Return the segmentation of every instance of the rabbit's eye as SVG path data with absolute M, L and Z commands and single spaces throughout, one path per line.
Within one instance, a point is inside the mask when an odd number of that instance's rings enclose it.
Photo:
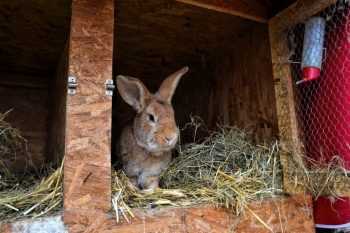
M 148 114 L 148 117 L 149 121 L 154 122 L 155 122 L 155 118 L 154 115 L 150 114 Z

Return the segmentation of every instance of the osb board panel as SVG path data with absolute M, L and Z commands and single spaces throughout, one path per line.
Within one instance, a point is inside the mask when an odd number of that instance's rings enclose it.
M 12 233 L 11 229 L 11 225 L 9 224 L 4 225 L 0 224 L 0 232 L 3 233 Z
M 105 81 L 112 78 L 112 63 L 114 8 L 112 0 L 80 0 L 73 1 L 69 56 L 69 74 L 76 77 L 78 83 L 77 94 L 67 96 L 66 141 L 66 151 L 64 173 L 64 208 L 66 213 L 75 209 L 83 216 L 97 209 L 103 212 L 110 210 L 111 184 L 110 140 L 111 122 L 111 98 L 105 95 Z
M 218 56 L 214 73 L 215 79 L 215 85 L 212 86 L 209 108 L 209 120 L 211 127 L 219 123 L 226 125 L 235 125 L 252 133 L 257 141 L 269 141 L 277 137 L 278 133 L 277 117 L 276 112 L 273 79 L 272 74 L 270 49 L 267 25 L 257 24 L 245 32 L 235 43 L 235 47 L 226 51 Z
M 8 74 L 8 76 L 4 76 L 4 82 L 0 84 L 0 112 L 3 113 L 11 109 L 13 109 L 6 119 L 12 126 L 19 129 L 22 135 L 28 142 L 28 151 L 31 156 L 33 161 L 36 166 L 40 167 L 45 160 L 47 141 L 48 119 L 48 85 L 46 82 L 39 84 L 27 81 L 34 77 L 30 76 L 27 78 L 23 75 L 15 75 Z M 27 169 L 28 164 L 26 162 L 27 158 L 23 157 L 24 155 L 18 154 L 15 162 L 9 165 L 14 171 L 21 172 Z M 12 80 L 13 81 L 5 82 L 5 80 Z M 15 80 L 18 76 L 19 80 Z
M 273 199 L 267 202 L 260 204 L 249 205 L 250 210 L 243 217 L 240 221 L 235 231 L 244 233 L 253 232 L 257 233 L 270 232 L 300 233 L 302 232 L 309 233 L 315 232 L 313 218 L 312 201 L 310 196 L 297 195 L 290 198 L 282 199 Z M 271 229 L 267 229 L 265 225 L 264 227 L 259 219 L 258 221 L 257 215 L 267 226 Z
M 50 86 L 50 105 L 51 109 L 49 119 L 49 124 L 48 153 L 47 157 L 53 162 L 60 162 L 64 156 L 65 150 L 65 134 L 66 126 L 65 128 L 66 118 L 67 82 L 68 76 L 68 43 L 66 47 L 62 53 L 59 64 L 57 66 L 55 78 L 51 81 Z
M 184 208 L 168 208 L 144 210 L 133 210 L 136 217 L 132 219 L 130 223 L 124 222 L 117 224 L 115 218 L 108 217 L 100 213 L 93 213 L 91 211 L 89 216 L 82 217 L 77 213 L 65 213 L 66 222 L 71 226 L 71 232 L 77 233 L 84 232 L 88 232 L 111 233 L 115 232 L 122 233 L 153 233 L 157 232 L 162 233 L 223 233 L 227 232 L 246 233 L 268 233 L 272 232 L 297 233 L 314 233 L 314 226 L 312 214 L 311 198 L 302 195 L 286 198 L 278 198 L 262 201 L 264 202 L 250 204 L 244 215 L 240 217 L 234 216 L 229 210 L 223 209 L 219 209 L 207 206 L 203 206 Z M 263 221 L 266 225 L 264 227 Z
M 234 219 L 229 212 L 223 209 L 217 209 L 209 207 L 202 207 L 198 208 L 185 208 L 183 209 L 179 208 L 171 209 L 142 211 L 136 212 L 136 218 L 131 220 L 132 223 L 126 223 L 120 224 L 115 227 L 118 233 L 136 233 L 143 232 L 147 233 L 156 232 L 168 233 L 179 232 L 193 233 L 206 232 L 221 233 L 228 232 L 234 222 Z M 109 233 L 113 231 L 105 231 Z

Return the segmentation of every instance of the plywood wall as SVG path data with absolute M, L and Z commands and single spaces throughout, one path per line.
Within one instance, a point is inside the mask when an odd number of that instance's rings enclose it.
M 55 163 L 59 163 L 64 156 L 65 148 L 66 114 L 67 85 L 68 73 L 68 42 L 65 49 L 62 53 L 58 66 L 57 66 L 55 78 L 51 81 L 50 86 L 50 107 L 49 128 L 48 145 L 47 156 L 47 160 Z
M 215 80 L 214 86 L 211 90 L 208 121 L 210 126 L 214 127 L 218 122 L 225 125 L 234 125 L 253 133 L 254 138 L 258 141 L 269 141 L 276 137 L 278 133 L 276 111 L 274 95 L 270 49 L 269 44 L 267 26 L 262 24 L 257 24 L 242 34 L 234 44 L 233 48 L 228 48 L 225 52 L 217 55 L 214 72 Z
M 11 112 L 8 116 L 7 121 L 14 127 L 19 129 L 22 135 L 28 142 L 28 152 L 37 168 L 41 166 L 45 160 L 45 155 L 47 144 L 48 114 L 49 114 L 48 105 L 48 82 L 46 77 L 12 73 L 2 73 L 0 80 L 0 112 L 4 113 L 12 108 Z M 23 172 L 27 167 L 27 163 L 28 157 L 21 154 L 16 155 L 16 162 L 11 165 L 14 171 Z
M 200 116 L 209 128 L 214 129 L 218 123 L 238 126 L 253 133 L 257 141 L 269 141 L 277 136 L 277 125 L 272 74 L 270 50 L 268 38 L 267 25 L 253 22 L 236 17 L 178 3 L 162 3 L 156 4 L 151 2 L 135 4 L 118 1 L 117 6 L 115 40 L 115 52 L 114 75 L 123 74 L 140 78 L 152 92 L 156 91 L 162 81 L 167 75 L 186 64 L 190 67 L 190 71 L 180 82 L 173 99 L 177 123 L 181 128 L 190 121 L 190 116 Z M 113 104 L 113 137 L 115 141 L 123 127 L 132 121 L 135 112 L 116 94 Z M 192 141 L 191 132 L 184 132 L 183 142 Z
M 58 162 L 63 157 L 65 144 L 64 140 L 65 128 L 66 89 L 67 71 L 67 49 L 62 55 L 61 61 L 57 68 L 56 74 L 43 76 L 41 75 L 10 73 L 1 73 L 0 86 L 0 112 L 3 113 L 11 109 L 11 111 L 6 119 L 12 126 L 19 129 L 22 135 L 28 142 L 28 156 L 21 154 L 13 155 L 17 161 L 10 165 L 13 171 L 22 172 L 28 168 L 28 164 L 29 155 L 35 167 L 39 168 L 46 163 L 51 163 Z
M 175 109 L 176 120 L 180 128 L 190 121 L 190 115 L 200 116 L 206 124 L 215 127 L 215 118 L 209 113 L 213 113 L 213 107 L 209 108 L 209 104 L 211 97 L 215 92 L 218 69 L 222 69 L 220 62 L 235 53 L 240 52 L 237 42 L 240 36 L 250 30 L 257 25 L 262 25 L 251 21 L 225 14 L 171 1 L 147 1 L 135 3 L 131 1 L 116 1 L 117 12 L 115 24 L 114 75 L 122 74 L 140 78 L 152 92 L 155 92 L 166 76 L 185 65 L 189 66 L 190 70 L 181 81 L 176 91 L 172 102 Z M 131 121 L 136 113 L 116 94 L 113 103 L 113 138 L 115 142 L 123 127 Z M 190 132 L 182 134 L 185 142 L 191 140 Z M 216 102 L 215 105 L 220 105 L 224 102 Z M 222 101 L 218 96 L 216 101 Z M 233 67 L 226 67 L 227 71 Z M 242 75 L 236 72 L 235 75 Z

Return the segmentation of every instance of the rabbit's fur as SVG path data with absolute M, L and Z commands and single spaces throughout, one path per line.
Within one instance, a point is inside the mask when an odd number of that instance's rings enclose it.
M 124 171 L 134 185 L 139 188 L 149 190 L 153 190 L 159 186 L 159 176 L 161 172 L 167 168 L 171 160 L 171 151 L 175 146 L 177 142 L 179 132 L 175 122 L 174 111 L 171 104 L 171 100 L 180 78 L 188 71 L 188 67 L 184 67 L 166 78 L 161 85 L 157 93 L 151 94 L 141 81 L 135 78 L 121 75 L 117 76 L 117 87 L 120 94 L 124 101 L 133 107 L 137 112 L 132 125 L 126 126 L 123 130 L 118 143 L 117 150 L 118 157 L 122 163 Z

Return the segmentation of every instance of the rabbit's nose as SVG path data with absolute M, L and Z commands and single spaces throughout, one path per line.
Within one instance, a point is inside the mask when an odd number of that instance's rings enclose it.
M 174 143 L 175 140 L 176 142 L 177 136 L 178 135 L 173 134 L 175 135 L 170 135 L 165 137 L 165 139 L 166 143 L 170 145 Z

